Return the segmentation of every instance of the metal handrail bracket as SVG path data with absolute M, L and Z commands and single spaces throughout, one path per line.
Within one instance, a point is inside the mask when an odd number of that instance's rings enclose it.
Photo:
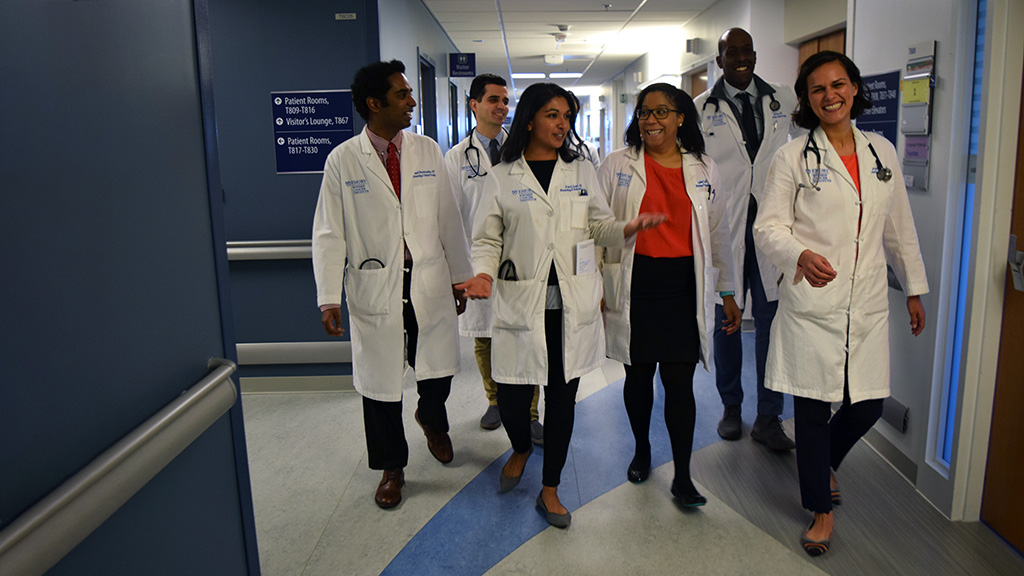
M 103 453 L 0 531 L 0 575 L 41 576 L 104 522 L 226 412 L 231 408 L 237 397 L 237 389 L 229 377 L 237 368 L 228 360 L 212 359 L 208 375 Z

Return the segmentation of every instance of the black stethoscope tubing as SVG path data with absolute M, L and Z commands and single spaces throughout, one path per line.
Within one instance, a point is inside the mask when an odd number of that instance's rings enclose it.
M 486 169 L 481 172 L 482 165 L 480 161 L 481 153 L 480 149 L 476 147 L 473 141 L 475 130 L 467 137 L 468 145 L 464 152 L 464 156 L 467 165 L 472 173 L 468 175 L 468 178 L 483 177 L 487 175 L 488 173 Z M 470 152 L 471 150 L 476 156 L 475 168 L 473 162 L 470 158 Z M 501 131 L 505 132 L 504 127 Z
M 715 112 L 716 114 L 720 113 L 720 98 L 713 96 L 709 96 L 702 105 L 701 114 L 703 116 L 709 103 L 713 103 L 715 107 Z M 773 111 L 777 111 L 781 108 L 781 104 L 776 99 L 772 93 L 766 94 L 770 98 L 769 108 Z M 707 133 L 710 136 L 714 136 L 714 131 L 708 128 Z M 773 131 L 776 126 L 777 128 L 777 121 L 773 127 Z
M 807 156 L 808 152 L 814 152 L 816 159 L 816 169 L 813 177 L 814 181 L 810 187 L 820 191 L 819 183 L 821 166 L 821 157 L 820 150 L 813 137 L 813 133 L 808 133 L 804 148 L 802 152 L 805 170 L 805 174 L 810 174 Z M 874 159 L 876 168 L 876 178 L 882 182 L 887 182 L 891 180 L 892 176 L 892 171 L 881 163 L 880 159 L 872 144 L 869 142 L 868 147 Z M 797 187 L 808 187 L 806 184 L 800 183 Z

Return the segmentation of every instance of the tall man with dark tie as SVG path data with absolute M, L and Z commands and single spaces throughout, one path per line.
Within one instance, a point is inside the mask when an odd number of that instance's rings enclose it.
M 415 103 L 402 61 L 372 63 L 356 72 L 352 85 L 353 103 L 367 125 L 362 133 L 336 147 L 327 159 L 313 224 L 312 257 L 323 327 L 333 337 L 344 334 L 340 305 L 344 288 L 351 334 L 354 389 L 363 396 L 363 414 L 369 468 L 384 471 L 374 499 L 382 509 L 399 505 L 409 451 L 403 426 L 403 384 L 407 366 L 415 371 L 418 401 L 414 418 L 426 434 L 429 452 L 443 464 L 454 459 L 445 404 L 453 376 L 460 369 L 457 318 L 466 301 L 452 286 L 473 276 L 466 237 L 439 146 L 429 138 L 403 130 L 410 126 Z
M 777 308 L 779 272 L 753 243 L 752 226 L 774 152 L 800 130 L 790 123 L 797 97 L 791 87 L 766 82 L 754 74 L 756 55 L 750 34 L 739 28 L 726 30 L 719 40 L 717 62 L 723 76 L 708 90 L 694 99 L 701 116 L 701 127 L 709 154 L 718 166 L 721 179 L 720 193 L 729 194 L 725 212 L 731 231 L 737 293 L 733 295 L 741 308 L 746 308 L 746 292 L 749 287 L 755 334 L 757 414 L 751 429 L 751 438 L 775 450 L 792 450 L 795 445 L 782 428 L 780 418 L 783 408 L 783 394 L 764 389 L 764 374 L 772 322 Z M 717 386 L 724 406 L 723 416 L 718 426 L 718 433 L 723 439 L 734 440 L 741 437 L 743 392 L 741 378 L 743 360 L 741 332 L 727 334 L 724 328 L 726 318 L 720 302 L 716 307 L 716 327 L 714 335 L 714 355 Z
M 501 76 L 486 73 L 476 76 L 471 84 L 469 96 L 470 107 L 476 120 L 476 125 L 470 135 L 449 150 L 445 157 L 449 175 L 456 188 L 456 196 L 467 235 L 471 236 L 475 215 L 482 196 L 484 184 L 491 167 L 500 163 L 499 151 L 507 136 L 503 124 L 509 112 L 509 99 L 506 81 Z M 466 311 L 459 319 L 460 334 L 474 338 L 474 350 L 489 406 L 479 422 L 483 429 L 492 430 L 502 426 L 497 404 L 497 385 L 491 376 L 491 299 L 468 301 Z M 538 414 L 539 386 L 536 386 L 531 406 L 531 438 L 535 444 L 543 444 L 543 428 Z

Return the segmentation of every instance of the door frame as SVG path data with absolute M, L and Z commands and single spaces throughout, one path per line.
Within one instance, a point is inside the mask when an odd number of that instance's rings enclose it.
M 1024 26 L 1024 6 L 1014 0 L 988 0 L 986 52 L 977 180 L 974 224 L 976 249 L 971 262 L 965 325 L 965 348 L 962 361 L 960 417 L 956 444 L 953 498 L 950 514 L 951 520 L 978 521 L 980 516 L 991 427 L 1007 269 L 1006 259 L 1016 166 L 1019 118 L 1022 85 L 1021 72 L 1024 67 L 1024 37 L 1018 33 Z

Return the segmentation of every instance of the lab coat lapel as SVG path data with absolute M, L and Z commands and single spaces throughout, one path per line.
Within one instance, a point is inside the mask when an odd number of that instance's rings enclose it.
M 550 199 L 542 186 L 541 186 L 524 158 L 521 155 L 512 165 L 509 170 L 509 174 L 517 179 L 525 186 L 529 188 L 534 192 L 535 200 L 545 203 L 548 207 L 552 206 Z M 553 172 L 551 186 L 548 187 L 553 189 L 558 171 L 557 163 L 554 174 Z
M 819 127 L 815 129 L 814 138 L 822 152 L 822 165 L 826 167 L 832 175 L 833 180 L 837 186 L 840 179 L 848 185 L 840 187 L 858 197 L 857 189 L 842 160 L 837 152 L 822 129 Z M 861 161 L 858 154 L 858 163 L 862 162 Z

